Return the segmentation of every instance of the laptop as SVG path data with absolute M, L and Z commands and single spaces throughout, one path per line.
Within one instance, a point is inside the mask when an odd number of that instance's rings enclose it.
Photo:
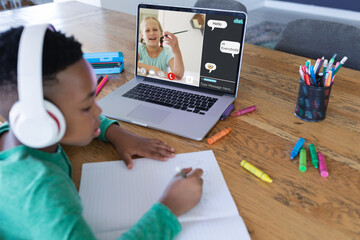
M 135 78 L 120 87 L 100 100 L 99 104 L 103 110 L 103 115 L 123 121 L 163 131 L 199 141 L 203 139 L 210 130 L 217 122 L 222 114 L 237 96 L 245 35 L 247 16 L 245 12 L 222 10 L 139 4 L 137 14 L 137 26 Z

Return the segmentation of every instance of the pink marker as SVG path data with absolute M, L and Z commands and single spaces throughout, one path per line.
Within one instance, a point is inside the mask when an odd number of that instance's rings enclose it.
M 96 96 L 98 95 L 100 91 L 106 83 L 108 80 L 108 75 L 106 75 L 103 79 L 98 85 L 96 89 L 96 91 L 95 96 Z
M 257 109 L 256 105 L 252 105 L 254 106 L 250 106 L 250 107 L 239 110 L 233 113 L 232 116 L 238 116 L 243 115 L 250 112 L 255 111 Z
M 323 177 L 328 177 L 329 174 L 328 173 L 325 161 L 325 159 L 322 153 L 320 152 L 316 153 L 318 154 L 319 165 L 320 175 Z

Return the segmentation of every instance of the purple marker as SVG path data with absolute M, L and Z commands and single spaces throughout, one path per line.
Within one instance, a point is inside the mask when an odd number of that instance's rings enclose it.
M 320 173 L 322 177 L 328 177 L 329 174 L 328 173 L 325 161 L 325 159 L 322 153 L 320 152 L 316 153 L 318 154 L 319 166 Z
M 234 108 L 234 104 L 230 104 L 228 107 L 221 116 L 220 120 L 221 119 L 222 120 L 226 119 Z
M 257 109 L 256 105 L 252 105 L 254 106 L 250 106 L 250 107 L 239 110 L 233 113 L 232 116 L 238 116 L 243 115 L 250 112 L 255 111 Z

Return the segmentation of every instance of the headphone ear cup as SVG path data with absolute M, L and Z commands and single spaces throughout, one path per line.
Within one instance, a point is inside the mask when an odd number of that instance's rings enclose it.
M 44 100 L 44 105 L 45 109 L 50 116 L 56 123 L 58 126 L 59 130 L 57 136 L 54 136 L 53 142 L 49 145 L 59 142 L 63 137 L 65 133 L 66 129 L 66 122 L 64 117 L 62 113 L 58 107 L 51 102 L 46 100 Z
M 44 100 L 44 105 L 45 109 L 44 115 L 41 115 L 33 117 L 27 116 L 24 112 L 22 104 L 20 102 L 16 102 L 12 107 L 9 114 L 9 120 L 11 128 L 13 132 L 19 141 L 23 144 L 30 147 L 37 148 L 42 148 L 50 146 L 57 143 L 61 140 L 65 133 L 66 127 L 66 123 L 63 115 L 59 109 L 52 103 L 48 101 Z

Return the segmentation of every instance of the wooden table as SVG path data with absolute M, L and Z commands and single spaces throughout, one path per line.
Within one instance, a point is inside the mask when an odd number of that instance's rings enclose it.
M 319 123 L 309 123 L 296 118 L 293 113 L 295 108 L 298 89 L 298 67 L 305 62 L 305 58 L 246 44 L 244 50 L 243 62 L 238 97 L 235 103 L 236 110 L 256 104 L 258 111 L 239 117 L 230 117 L 224 121 L 219 121 L 209 134 L 209 136 L 227 127 L 231 127 L 232 131 L 228 136 L 210 147 L 204 140 L 199 142 L 134 125 L 122 123 L 123 127 L 141 136 L 163 139 L 176 149 L 176 153 L 182 153 L 212 149 L 214 152 L 231 193 L 253 239 L 332 239 L 336 240 L 353 239 L 360 239 L 360 106 L 360 72 L 344 68 L 339 72 L 332 90 L 326 119 Z M 72 2 L 68 3 L 48 4 L 0 13 L 0 32 L 11 26 L 36 22 L 52 22 L 56 28 L 73 35 L 83 44 L 83 52 L 122 51 L 125 57 L 125 71 L 119 75 L 112 75 L 109 81 L 97 98 L 100 99 L 134 77 L 135 37 L 136 20 L 134 16 Z M 115 160 L 119 158 L 111 145 L 94 140 L 88 147 L 65 147 L 74 167 L 74 182 L 78 188 L 80 180 L 82 163 Z M 290 161 L 290 152 L 300 136 L 306 139 L 306 147 L 311 142 L 325 155 L 330 176 L 323 179 L 308 161 L 308 170 L 302 174 L 298 169 L 298 157 Z M 263 182 L 240 167 L 241 160 L 247 160 L 259 167 L 271 176 L 275 182 L 271 184 Z

